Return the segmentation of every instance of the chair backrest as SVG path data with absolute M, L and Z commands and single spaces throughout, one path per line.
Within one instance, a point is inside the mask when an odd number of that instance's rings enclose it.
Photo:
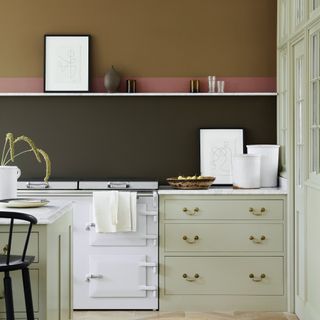
M 28 229 L 27 231 L 26 238 L 21 257 L 21 261 L 24 261 L 25 259 L 26 254 L 33 224 L 37 224 L 37 220 L 34 216 L 27 214 L 16 212 L 12 212 L 0 211 L 0 219 L 10 219 L 9 234 L 8 241 L 7 246 L 8 244 L 6 255 L 6 263 L 8 266 L 10 262 L 11 248 L 12 246 L 13 228 L 16 219 L 19 224 L 19 221 L 23 221 L 29 223 Z

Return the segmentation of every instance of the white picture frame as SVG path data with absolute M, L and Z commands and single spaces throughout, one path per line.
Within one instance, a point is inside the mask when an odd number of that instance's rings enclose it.
M 89 51 L 90 35 L 45 35 L 44 40 L 44 92 L 89 92 Z
M 232 184 L 232 156 L 238 154 L 243 154 L 243 129 L 200 129 L 200 171 L 202 176 L 214 176 L 216 179 L 214 184 Z

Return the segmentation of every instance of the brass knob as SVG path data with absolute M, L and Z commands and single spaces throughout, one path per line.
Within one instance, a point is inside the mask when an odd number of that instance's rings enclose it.
M 250 273 L 252 274 L 249 274 L 249 278 L 254 278 L 254 274 Z
M 185 240 L 189 239 L 188 238 L 188 237 L 184 235 L 182 239 Z
M 195 209 L 194 207 L 194 212 L 199 212 L 200 209 L 197 207 Z
M 266 238 L 263 234 L 260 238 L 261 240 L 265 240 Z
M 183 276 L 183 278 L 187 278 L 188 277 L 187 274 L 184 273 Z
M 254 212 L 254 210 L 251 206 L 249 209 L 249 212 Z
M 262 212 L 262 213 L 266 211 L 266 210 L 263 206 L 260 211 Z
M 185 206 L 182 210 L 183 212 L 187 212 L 188 210 Z
M 195 279 L 199 278 L 199 274 L 196 273 L 194 276 L 194 278 L 197 278 Z
M 251 240 L 255 239 L 253 238 L 255 237 L 251 235 L 249 238 Z
M 199 240 L 199 236 L 197 234 L 194 238 L 194 240 Z

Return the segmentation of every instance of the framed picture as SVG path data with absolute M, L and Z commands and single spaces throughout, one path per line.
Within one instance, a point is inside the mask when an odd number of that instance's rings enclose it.
M 232 184 L 232 156 L 236 154 L 243 154 L 243 129 L 200 129 L 200 170 L 202 176 L 212 176 L 216 177 L 214 184 Z
M 90 35 L 45 35 L 44 40 L 44 92 L 89 92 L 89 51 Z

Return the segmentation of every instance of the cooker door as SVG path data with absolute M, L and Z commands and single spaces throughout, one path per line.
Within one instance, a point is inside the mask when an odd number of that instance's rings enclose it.
M 146 297 L 146 291 L 142 289 L 146 286 L 146 268 L 142 266 L 145 264 L 146 259 L 146 255 L 113 255 L 108 254 L 104 255 L 90 255 L 89 260 L 89 273 L 86 278 L 89 283 L 89 297 L 94 298 L 104 298 L 111 297 L 109 298 L 126 297 Z

